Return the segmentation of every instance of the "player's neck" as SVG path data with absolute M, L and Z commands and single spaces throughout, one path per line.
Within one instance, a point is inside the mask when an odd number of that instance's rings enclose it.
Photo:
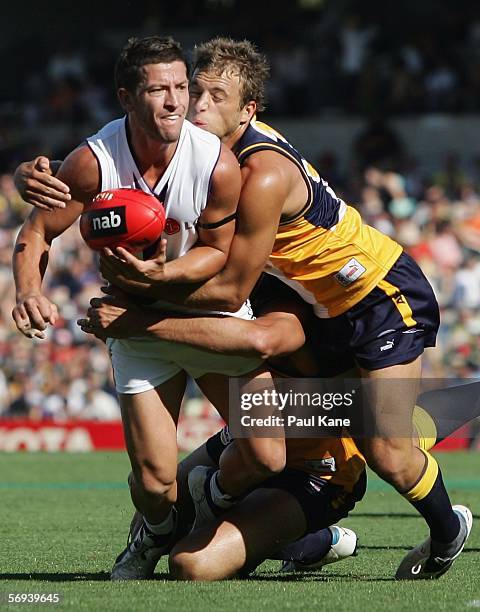
M 247 122 L 238 126 L 233 132 L 222 139 L 223 144 L 229 148 L 234 150 L 235 145 L 241 138 L 249 126 L 249 122 Z
M 129 121 L 127 125 L 127 135 L 132 154 L 139 170 L 143 176 L 149 170 L 152 174 L 155 170 L 159 176 L 165 171 L 173 156 L 179 142 L 162 142 L 157 139 L 152 138 L 137 126 L 134 121 Z

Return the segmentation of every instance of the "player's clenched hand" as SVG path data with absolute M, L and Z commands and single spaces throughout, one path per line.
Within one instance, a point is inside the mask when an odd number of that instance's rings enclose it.
M 51 211 L 57 208 L 65 208 L 66 204 L 71 198 L 68 186 L 53 176 L 51 170 L 48 158 L 41 156 L 29 162 L 24 162 L 16 169 L 14 177 L 15 184 L 22 198 L 29 203 L 38 208 Z
M 92 334 L 104 341 L 107 337 L 116 338 L 125 338 L 135 335 L 136 321 L 138 324 L 138 310 L 127 300 L 110 295 L 102 298 L 92 298 L 90 301 L 91 307 L 88 309 L 86 318 L 77 320 L 77 324 L 81 327 L 82 331 Z
M 143 293 L 148 295 L 148 290 L 167 281 L 166 268 L 166 240 L 161 240 L 156 255 L 151 259 L 144 261 L 138 258 L 121 247 L 116 247 L 116 254 L 109 249 L 105 248 L 100 259 L 100 271 L 103 277 L 112 284 L 130 293 L 135 292 Z
M 41 295 L 33 294 L 17 300 L 17 303 L 12 312 L 12 316 L 16 324 L 18 330 L 27 337 L 34 338 L 34 337 L 44 339 L 45 335 L 44 331 L 48 324 L 54 325 L 58 317 L 58 310 L 56 306 L 45 297 Z

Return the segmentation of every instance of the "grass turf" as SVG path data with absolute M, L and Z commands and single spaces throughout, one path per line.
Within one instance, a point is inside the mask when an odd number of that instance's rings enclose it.
M 165 562 L 162 558 L 155 581 L 128 583 L 110 583 L 108 573 L 113 560 L 125 543 L 131 511 L 125 476 L 128 470 L 127 457 L 120 453 L 90 454 L 0 454 L 1 475 L 0 486 L 2 503 L 0 513 L 0 605 L 1 609 L 22 610 L 32 609 L 32 604 L 6 604 L 7 593 L 60 593 L 62 602 L 53 609 L 134 611 L 161 610 L 309 610 L 347 611 L 406 610 L 473 610 L 480 607 L 480 455 L 460 453 L 440 455 L 440 462 L 453 502 L 469 505 L 477 519 L 465 551 L 449 572 L 437 581 L 398 583 L 391 578 L 408 548 L 422 541 L 426 535 L 425 524 L 402 498 L 382 482 L 370 475 L 369 492 L 344 524 L 356 530 L 360 539 L 359 556 L 306 576 L 281 575 L 277 573 L 278 562 L 265 562 L 250 580 L 217 583 L 176 583 L 167 579 Z M 35 608 L 49 606 L 53 604 L 37 604 Z

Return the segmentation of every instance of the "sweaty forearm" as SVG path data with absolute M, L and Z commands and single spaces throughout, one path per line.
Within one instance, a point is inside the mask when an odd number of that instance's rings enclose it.
M 50 248 L 44 237 L 33 229 L 28 221 L 27 221 L 18 236 L 14 249 L 12 264 L 17 298 L 36 292 L 40 292 L 43 278 L 48 262 L 48 257 Z
M 159 291 L 154 291 L 155 297 L 193 309 L 233 312 L 237 311 L 246 298 L 238 303 L 236 298 L 237 294 L 236 287 L 230 287 L 226 284 L 222 285 L 221 280 L 221 275 L 218 275 L 213 278 L 203 283 L 189 284 L 173 284 L 166 287 L 159 288 Z
M 210 278 L 222 270 L 226 262 L 226 254 L 219 250 L 208 246 L 198 246 L 191 250 L 181 257 L 170 261 L 165 264 L 165 275 L 167 284 L 190 284 L 204 281 Z
M 152 285 L 141 293 L 150 297 L 163 300 L 175 304 L 179 304 L 191 309 L 210 310 L 229 312 L 236 312 L 249 296 L 260 274 L 261 270 L 246 281 L 242 278 L 236 277 L 226 268 L 205 282 L 189 283 L 181 283 L 165 285 Z
M 140 295 L 155 300 L 161 300 L 168 303 L 185 307 L 196 310 L 203 310 L 229 312 L 236 312 L 239 308 L 236 303 L 227 301 L 227 294 L 224 295 L 220 286 L 217 294 L 215 282 L 215 291 L 210 291 L 210 280 L 206 283 L 177 283 L 167 284 L 163 283 L 158 285 L 122 286 L 122 289 L 128 294 L 132 296 L 136 296 Z
M 261 345 L 258 341 L 258 337 L 255 322 L 243 320 L 231 317 L 203 317 L 181 318 L 165 318 L 152 323 L 153 314 L 149 314 L 150 324 L 145 327 L 145 334 L 164 340 L 180 343 L 217 353 L 261 357 Z
M 245 320 L 234 317 L 203 317 L 181 318 L 165 318 L 148 326 L 147 333 L 164 340 L 182 343 L 220 353 L 248 356 L 254 356 L 265 360 L 296 352 L 305 342 L 305 337 L 302 326 L 297 316 L 291 313 L 274 312 L 255 320 Z
M 186 307 L 200 309 L 210 309 L 231 312 L 236 312 L 248 298 L 254 285 L 244 289 L 240 277 L 236 282 L 232 282 L 226 274 L 221 273 L 200 286 L 188 295 L 184 301 Z
M 209 310 L 217 310 L 231 312 L 237 311 L 249 296 L 264 269 L 266 258 L 256 247 L 251 245 L 250 241 L 236 236 L 233 241 L 228 260 L 222 270 L 202 284 L 192 287 L 187 292 L 185 286 L 180 285 L 172 286 L 172 291 L 169 295 L 165 293 L 163 299 L 177 303 L 181 303 L 190 308 Z

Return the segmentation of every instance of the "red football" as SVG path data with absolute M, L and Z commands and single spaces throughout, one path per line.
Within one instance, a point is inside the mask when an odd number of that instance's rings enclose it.
M 120 188 L 101 192 L 93 200 L 80 217 L 80 231 L 83 238 L 91 249 L 100 251 L 105 247 L 113 248 L 121 246 L 133 253 L 141 251 L 155 243 L 159 238 L 165 227 L 165 212 L 162 203 L 154 196 L 137 189 Z

